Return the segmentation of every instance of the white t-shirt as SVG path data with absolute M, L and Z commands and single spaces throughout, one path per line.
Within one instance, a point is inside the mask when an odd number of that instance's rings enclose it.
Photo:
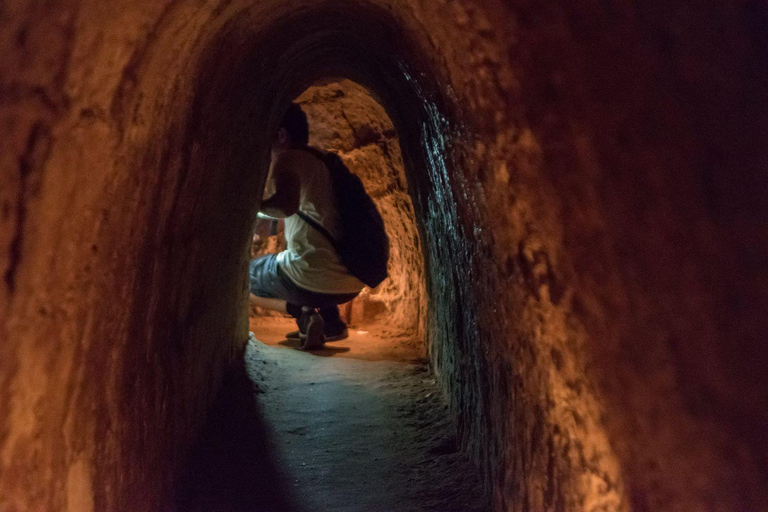
M 332 245 L 325 236 L 296 214 L 285 219 L 285 234 L 287 249 L 277 255 L 278 264 L 283 274 L 299 287 L 318 293 L 335 294 L 357 293 L 365 286 L 341 262 Z M 339 217 L 335 207 L 335 201 L 329 171 L 321 161 L 309 152 L 297 149 L 286 150 L 290 159 L 295 166 L 294 170 L 299 178 L 301 185 L 299 209 L 326 229 L 337 239 L 340 233 Z

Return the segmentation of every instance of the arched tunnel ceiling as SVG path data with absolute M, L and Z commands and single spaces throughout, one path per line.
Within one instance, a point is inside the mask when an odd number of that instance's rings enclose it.
M 244 268 L 248 236 L 268 157 L 267 140 L 287 102 L 320 77 L 346 77 L 367 86 L 382 101 L 398 129 L 427 254 L 434 362 L 457 415 L 464 445 L 479 461 L 498 509 L 765 509 L 768 467 L 765 400 L 766 276 L 766 106 L 765 42 L 759 21 L 768 18 L 757 4 L 686 6 L 650 1 L 629 5 L 481 0 L 112 2 L 78 1 L 46 6 L 11 0 L 0 25 L 0 156 L 0 243 L 2 339 L 0 346 L 0 471 L 0 496 L 11 509 L 162 510 L 172 497 L 175 473 L 199 430 L 226 367 L 238 356 L 245 334 Z

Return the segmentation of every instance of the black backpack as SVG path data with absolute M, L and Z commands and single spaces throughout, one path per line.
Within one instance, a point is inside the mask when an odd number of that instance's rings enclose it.
M 389 258 L 389 241 L 382 218 L 359 177 L 352 173 L 337 154 L 330 152 L 323 152 L 315 148 L 309 147 L 305 149 L 321 160 L 329 170 L 335 198 L 335 204 L 340 219 L 341 233 L 338 240 L 324 227 L 301 211 L 297 212 L 300 217 L 320 232 L 330 241 L 342 262 L 355 277 L 371 288 L 378 286 L 387 276 L 387 266 Z

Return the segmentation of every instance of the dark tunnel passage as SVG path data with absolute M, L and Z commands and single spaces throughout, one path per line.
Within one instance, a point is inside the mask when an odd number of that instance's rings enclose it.
M 289 102 L 323 79 L 346 79 L 361 85 L 384 107 L 397 132 L 423 255 L 428 309 L 423 329 L 432 370 L 455 418 L 460 448 L 474 463 L 495 510 L 763 510 L 768 507 L 767 360 L 768 256 L 768 145 L 766 9 L 758 4 L 681 6 L 649 0 L 635 4 L 477 0 L 204 0 L 35 3 L 12 0 L 0 9 L 0 334 L 0 510 L 173 510 L 182 471 L 217 410 L 222 386 L 243 386 L 242 365 L 248 337 L 246 267 L 253 224 L 265 183 L 271 136 Z M 253 440 L 248 453 L 269 467 L 256 418 L 246 410 L 232 420 Z

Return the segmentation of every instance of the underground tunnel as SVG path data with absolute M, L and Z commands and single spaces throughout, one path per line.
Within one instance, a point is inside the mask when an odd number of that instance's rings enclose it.
M 219 400 L 245 362 L 257 367 L 266 352 L 248 337 L 265 318 L 248 316 L 247 271 L 255 219 L 267 180 L 270 140 L 288 103 L 299 97 L 318 116 L 333 107 L 322 95 L 334 88 L 361 88 L 386 112 L 393 128 L 335 142 L 351 163 L 373 156 L 359 150 L 371 135 L 382 152 L 396 132 L 402 164 L 389 169 L 388 201 L 407 200 L 413 216 L 398 230 L 422 265 L 409 266 L 413 294 L 401 301 L 397 282 L 352 306 L 352 321 L 402 319 L 391 328 L 407 334 L 428 359 L 429 373 L 447 406 L 460 455 L 467 458 L 492 511 L 768 510 L 768 389 L 766 339 L 768 332 L 768 103 L 768 10 L 761 2 L 707 3 L 486 0 L 186 0 L 41 3 L 11 0 L 0 6 L 0 475 L 0 511 L 174 510 L 189 481 L 183 474 L 220 411 Z M 247 463 L 264 468 L 281 463 L 268 447 L 269 420 L 246 413 L 234 414 L 232 427 L 254 435 Z M 264 384 L 255 398 L 266 404 L 280 393 Z M 291 379 L 271 366 L 263 365 L 265 377 Z M 363 453 L 350 462 L 377 465 Z

